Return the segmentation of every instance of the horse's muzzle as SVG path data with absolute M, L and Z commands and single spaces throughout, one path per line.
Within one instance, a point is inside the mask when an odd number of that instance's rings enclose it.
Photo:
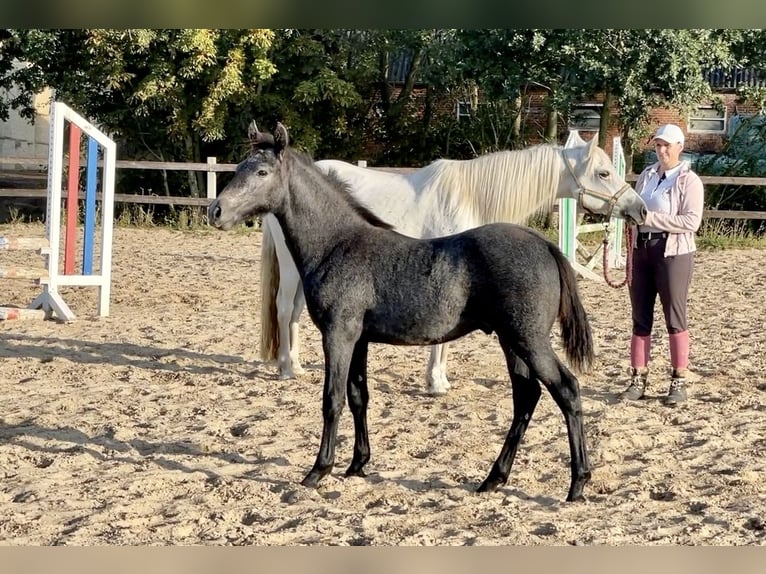
M 646 220 L 646 218 L 648 211 L 646 206 L 642 205 L 639 211 L 639 215 L 640 221 L 635 221 L 635 223 L 640 225 L 641 224 Z
M 209 204 L 207 211 L 208 224 L 219 228 L 221 227 L 220 220 L 222 210 L 221 209 L 220 202 L 217 198 Z

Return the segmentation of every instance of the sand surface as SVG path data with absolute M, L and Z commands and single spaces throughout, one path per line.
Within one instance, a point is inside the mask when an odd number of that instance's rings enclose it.
M 303 315 L 303 359 L 308 372 L 298 380 L 279 381 L 274 367 L 258 360 L 260 233 L 116 228 L 111 316 L 96 318 L 96 288 L 63 288 L 64 297 L 79 317 L 76 322 L 0 321 L 0 544 L 13 545 L 241 545 L 567 545 L 682 544 L 715 545 L 765 544 L 766 525 L 766 251 L 699 252 L 690 303 L 693 367 L 703 378 L 691 386 L 689 402 L 672 410 L 657 400 L 667 391 L 667 342 L 658 307 L 650 398 L 630 405 L 614 400 L 627 381 L 629 326 L 627 291 L 582 280 L 581 288 L 599 349 L 594 371 L 580 377 L 589 454 L 594 468 L 585 503 L 564 503 L 569 483 L 569 451 L 563 417 L 545 391 L 505 487 L 491 494 L 475 494 L 498 453 L 512 416 L 511 386 L 496 339 L 477 332 L 452 345 L 449 366 L 453 389 L 444 397 L 425 394 L 426 349 L 372 345 L 369 358 L 371 459 L 367 478 L 343 478 L 353 445 L 352 419 L 346 408 L 341 419 L 336 470 L 314 491 L 298 485 L 315 459 L 321 428 L 322 357 L 319 333 Z M 0 280 L 0 304 L 25 305 L 40 289 L 26 281 Z M 0 226 L 0 235 L 43 236 L 42 225 Z M 34 253 L 0 251 L 0 261 L 22 263 Z

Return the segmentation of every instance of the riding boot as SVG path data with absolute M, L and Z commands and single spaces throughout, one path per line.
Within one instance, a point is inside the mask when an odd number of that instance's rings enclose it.
M 646 390 L 648 379 L 648 366 L 650 355 L 651 337 L 632 335 L 630 352 L 631 354 L 631 380 L 630 384 L 618 397 L 623 400 L 637 400 L 643 397 Z
M 688 372 L 690 341 L 688 330 L 673 334 L 669 334 L 669 341 L 672 372 L 672 377 L 668 394 L 664 401 L 666 405 L 673 406 L 686 400 L 687 396 L 686 386 L 688 382 Z
M 631 347 L 630 351 L 631 355 L 631 367 L 635 369 L 647 368 L 650 360 L 651 337 L 650 335 L 642 336 L 632 335 L 631 340 Z

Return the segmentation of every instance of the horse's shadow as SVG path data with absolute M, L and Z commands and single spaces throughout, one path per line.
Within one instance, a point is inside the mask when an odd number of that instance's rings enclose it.
M 44 363 L 63 356 L 74 362 L 88 364 L 103 364 L 173 372 L 185 372 L 198 375 L 203 374 L 232 374 L 236 370 L 223 366 L 202 366 L 193 364 L 187 365 L 179 364 L 179 360 L 213 362 L 234 367 L 244 365 L 244 359 L 238 356 L 218 354 L 207 354 L 180 348 L 162 348 L 125 343 L 96 342 L 77 339 L 23 335 L 12 333 L 0 333 L 0 359 L 7 359 L 24 357 L 38 360 Z M 263 364 L 259 360 L 246 363 L 259 369 Z M 162 360 L 170 357 L 174 359 L 166 362 Z
M 91 436 L 73 427 L 50 428 L 38 425 L 32 421 L 28 420 L 14 425 L 7 425 L 0 422 L 0 440 L 5 443 L 18 445 L 32 452 L 37 452 L 46 455 L 63 455 L 77 453 L 84 453 L 101 462 L 114 461 L 142 467 L 148 461 L 166 470 L 204 474 L 207 480 L 219 480 L 224 477 L 209 469 L 190 466 L 168 457 L 168 455 L 185 455 L 204 458 L 214 458 L 233 464 L 260 466 L 268 464 L 287 465 L 287 460 L 280 457 L 245 457 L 236 452 L 212 452 L 206 451 L 189 442 L 154 442 L 138 439 L 123 441 L 114 438 L 114 433 L 110 430 L 100 435 Z M 37 437 L 71 444 L 71 446 L 41 446 L 23 437 Z M 270 483 L 280 483 L 278 479 L 259 477 L 256 470 L 250 469 L 243 473 L 247 478 Z M 53 462 L 48 456 L 43 456 L 33 464 L 39 468 L 50 466 Z
M 551 497 L 539 495 L 532 496 L 517 488 L 511 487 L 501 487 L 492 493 L 481 493 L 477 491 L 479 483 L 468 482 L 455 485 L 438 479 L 427 480 L 405 479 L 398 478 L 388 479 L 370 474 L 368 480 L 371 476 L 376 483 L 388 481 L 392 482 L 404 488 L 417 492 L 437 492 L 439 491 L 457 489 L 475 496 L 491 496 L 499 494 L 503 496 L 512 496 L 516 498 L 521 502 L 533 502 L 545 507 L 549 507 L 559 504 L 560 500 Z
M 282 379 L 278 371 L 275 360 L 267 361 L 253 361 L 249 363 L 250 369 L 245 372 L 245 376 L 249 378 L 257 378 L 271 381 L 284 383 L 287 379 Z M 305 376 L 312 372 L 323 372 L 324 368 L 323 364 L 315 364 L 303 364 L 304 374 L 296 376 L 295 379 L 304 382 L 310 379 Z
M 472 382 L 477 385 L 485 388 L 491 390 L 501 388 L 499 389 L 505 388 L 510 390 L 510 381 L 505 379 L 497 379 L 475 378 Z
M 611 391 L 603 391 L 585 387 L 581 387 L 580 391 L 582 396 L 583 397 L 596 401 L 612 405 L 620 403 L 619 394 L 623 389 Z

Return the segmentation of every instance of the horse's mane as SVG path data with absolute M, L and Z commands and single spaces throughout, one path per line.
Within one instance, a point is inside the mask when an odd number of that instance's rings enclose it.
M 483 222 L 500 221 L 522 223 L 533 213 L 552 209 L 558 188 L 562 163 L 561 147 L 550 144 L 541 144 L 523 150 L 503 151 L 486 154 L 470 160 L 454 160 L 440 159 L 419 170 L 424 185 L 438 191 L 445 208 L 451 213 L 468 212 Z
M 314 165 L 313 160 L 309 154 L 291 149 L 293 157 L 301 164 L 311 170 L 321 178 L 327 182 L 329 186 L 337 192 L 338 196 L 342 198 L 349 207 L 366 221 L 376 227 L 387 229 L 393 229 L 393 226 L 381 219 L 355 198 L 351 192 L 351 185 L 342 179 L 336 170 L 331 168 L 328 172 L 324 172 Z

